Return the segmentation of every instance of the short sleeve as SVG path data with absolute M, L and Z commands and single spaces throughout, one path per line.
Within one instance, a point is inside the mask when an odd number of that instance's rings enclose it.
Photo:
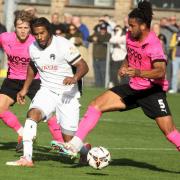
M 149 50 L 147 51 L 149 51 L 148 55 L 150 56 L 152 62 L 158 60 L 162 60 L 166 61 L 166 57 L 163 50 L 162 46 L 159 40 L 157 39 L 150 47 L 149 45 Z
M 67 45 L 65 49 L 65 55 L 64 53 L 65 59 L 66 59 L 68 63 L 72 64 L 72 65 L 79 61 L 81 58 L 81 56 L 78 49 L 76 48 L 78 47 L 74 47 L 76 46 L 69 41 L 67 41 L 67 42 L 66 46 Z

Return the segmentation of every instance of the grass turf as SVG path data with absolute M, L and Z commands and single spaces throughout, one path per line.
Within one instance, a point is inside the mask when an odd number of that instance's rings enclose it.
M 59 156 L 57 152 L 50 151 L 50 146 L 51 136 L 46 123 L 40 123 L 38 126 L 37 142 L 34 146 L 34 151 L 33 158 L 35 162 L 35 167 L 31 168 L 19 167 L 10 167 L 5 165 L 6 161 L 14 160 L 18 159 L 21 153 L 16 153 L 15 150 L 17 135 L 12 130 L 8 128 L 0 121 L 0 179 L 19 180 L 60 180 L 85 180 L 161 180 L 176 180 L 180 179 L 180 154 L 175 149 L 173 145 L 169 143 L 160 131 L 154 121 L 149 119 L 142 113 L 141 109 L 137 109 L 121 113 L 119 112 L 107 113 L 103 115 L 97 126 L 87 137 L 87 141 L 92 143 L 93 146 L 102 145 L 110 150 L 112 158 L 112 162 L 107 168 L 100 170 L 95 170 L 88 166 L 79 166 L 77 161 L 73 162 L 67 159 L 64 159 Z M 180 115 L 179 107 L 180 101 L 179 102 L 180 94 L 176 94 L 174 95 L 168 95 L 168 99 L 175 122 L 178 128 L 180 129 L 180 123 L 179 119 Z M 86 109 L 88 104 L 92 99 L 103 91 L 103 89 L 85 88 L 84 94 L 81 100 L 81 117 Z M 16 105 L 12 107 L 13 112 L 19 117 L 20 121 L 24 124 L 26 113 L 28 109 L 29 100 L 25 106 Z

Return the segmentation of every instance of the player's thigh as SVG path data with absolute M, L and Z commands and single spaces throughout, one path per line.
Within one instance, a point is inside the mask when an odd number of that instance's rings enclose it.
M 163 92 L 156 92 L 143 98 L 138 100 L 138 103 L 146 115 L 152 119 L 155 119 L 159 117 L 163 117 L 171 115 L 170 109 L 169 108 L 168 103 L 166 99 L 166 94 Z
M 7 96 L 11 99 L 12 99 L 13 104 L 15 102 L 16 102 L 17 93 L 21 90 L 22 86 L 20 85 L 21 81 L 19 80 L 15 80 L 6 78 L 3 82 L 0 90 L 0 94 L 2 94 Z M 3 99 L 5 96 L 2 96 Z
M 4 94 L 0 94 L 0 113 L 1 113 L 7 110 L 8 108 L 9 110 L 9 106 L 11 106 L 14 102 L 14 100 L 10 97 L 9 96 Z
M 77 130 L 79 122 L 80 104 L 78 99 L 76 98 L 72 98 L 68 101 L 64 101 L 58 104 L 58 106 L 56 108 L 56 114 L 58 123 L 60 124 L 63 130 L 71 132 L 75 132 Z M 73 133 L 68 134 L 71 135 L 73 135 Z M 65 133 L 63 134 L 67 134 L 69 133 Z
M 57 97 L 58 99 L 57 95 L 45 88 L 41 88 L 40 91 L 39 89 L 35 96 L 31 102 L 29 109 L 36 108 L 40 110 L 42 114 L 43 120 L 47 120 L 48 119 L 52 116 L 53 112 L 55 112 L 56 102 L 57 104 Z
M 90 105 L 94 106 L 95 107 L 101 111 L 103 112 L 124 109 L 126 106 L 123 101 L 121 97 L 117 94 L 110 90 L 108 90 L 105 92 L 104 93 L 93 100 Z

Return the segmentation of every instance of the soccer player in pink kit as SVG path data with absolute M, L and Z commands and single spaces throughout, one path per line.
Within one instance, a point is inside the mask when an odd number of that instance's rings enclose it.
M 127 56 L 119 70 L 120 76 L 129 76 L 130 78 L 129 84 L 121 85 L 112 88 L 96 98 L 91 102 L 86 113 L 80 122 L 79 127 L 74 137 L 70 142 L 59 145 L 68 156 L 76 156 L 83 144 L 83 141 L 89 132 L 95 127 L 103 112 L 118 111 L 124 111 L 139 107 L 141 107 L 145 115 L 152 119 L 154 119 L 160 129 L 168 140 L 175 145 L 178 151 L 180 151 L 180 133 L 176 128 L 171 115 L 166 98 L 166 92 L 168 88 L 168 83 L 165 78 L 166 66 L 167 62 L 161 46 L 160 42 L 154 33 L 150 31 L 150 27 L 153 13 L 152 12 L 152 8 L 150 3 L 146 1 L 140 1 L 137 8 L 133 9 L 129 14 L 129 31 L 127 34 Z
M 17 93 L 23 86 L 25 79 L 26 79 L 27 69 L 30 59 L 28 49 L 30 45 L 34 42 L 34 37 L 30 33 L 30 28 L 29 23 L 31 19 L 28 12 L 22 11 L 18 11 L 15 16 L 14 24 L 15 28 L 15 32 L 9 32 L 11 33 L 5 32 L 0 35 L 0 45 L 1 47 L 7 55 L 8 61 L 8 69 L 7 78 L 3 82 L 2 86 L 0 90 L 0 117 L 6 125 L 15 130 L 18 134 L 18 144 L 15 150 L 19 151 L 22 147 L 22 142 L 23 128 L 18 119 L 8 108 L 16 103 L 16 99 Z M 55 140 L 63 142 L 62 136 L 59 129 L 59 125 L 56 122 L 55 116 L 48 122 L 49 129 Z M 37 75 L 33 81 L 31 85 L 30 89 L 28 93 L 28 97 L 32 100 L 39 88 L 40 84 L 39 76 Z

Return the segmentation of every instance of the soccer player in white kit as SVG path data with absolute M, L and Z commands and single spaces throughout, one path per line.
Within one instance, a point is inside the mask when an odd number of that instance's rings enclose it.
M 68 40 L 62 37 L 57 37 L 52 34 L 50 24 L 46 18 L 43 17 L 32 20 L 31 25 L 31 30 L 36 40 L 30 47 L 29 49 L 31 60 L 28 69 L 27 78 L 22 89 L 17 96 L 17 100 L 20 104 L 24 104 L 24 98 L 28 91 L 30 85 L 32 81 L 38 70 L 39 76 L 40 74 L 41 85 L 40 89 L 35 96 L 30 105 L 29 110 L 27 114 L 27 118 L 25 123 L 23 137 L 23 156 L 19 160 L 15 161 L 7 162 L 6 165 L 23 166 L 30 167 L 34 165 L 32 160 L 33 146 L 33 138 L 36 137 L 37 123 L 43 120 L 47 120 L 55 112 L 57 119 L 58 123 L 60 124 L 65 141 L 71 140 L 78 127 L 79 119 L 79 109 L 80 105 L 79 102 L 80 92 L 78 88 L 78 82 L 88 71 L 88 67 L 85 61 L 82 59 L 80 54 L 76 47 Z M 73 74 L 72 66 L 76 68 L 76 72 Z

